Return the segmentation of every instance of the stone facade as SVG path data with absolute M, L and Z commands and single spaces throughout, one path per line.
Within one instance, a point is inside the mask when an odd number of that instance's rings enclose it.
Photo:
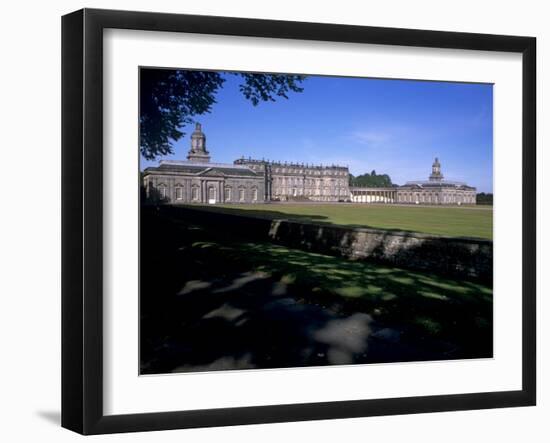
M 476 188 L 469 186 L 465 183 L 444 180 L 444 177 L 441 172 L 441 164 L 436 157 L 432 167 L 432 172 L 428 181 L 411 181 L 400 187 L 399 188 L 396 197 L 396 203 L 428 204 L 443 205 L 455 204 L 457 205 L 466 204 L 476 204 Z
M 444 180 L 439 160 L 435 158 L 429 180 L 408 182 L 404 185 L 384 188 L 349 187 L 349 171 L 347 167 L 334 165 L 328 166 L 270 161 L 247 158 L 236 159 L 233 164 L 214 163 L 210 162 L 210 155 L 206 147 L 206 137 L 202 131 L 201 125 L 197 123 L 194 131 L 191 136 L 191 145 L 186 161 L 161 161 L 158 167 L 149 167 L 144 170 L 143 181 L 147 196 L 150 200 L 171 203 L 260 203 L 272 201 L 352 202 L 359 203 L 390 203 L 447 205 L 476 204 L 476 189 L 463 183 Z
M 349 180 L 349 171 L 347 167 L 334 165 L 328 166 L 281 162 L 242 158 L 235 161 L 235 165 L 247 166 L 265 178 L 265 200 L 270 201 L 293 201 L 341 202 L 350 201 Z
M 432 167 L 432 172 L 427 181 L 409 181 L 405 185 L 386 188 L 377 188 L 355 187 L 350 188 L 352 202 L 365 203 L 388 203 L 411 204 L 446 205 L 476 204 L 476 188 L 461 182 L 445 181 L 441 171 L 441 164 L 436 157 Z
M 323 254 L 338 255 L 355 260 L 367 260 L 410 269 L 427 271 L 458 278 L 473 278 L 488 282 L 492 282 L 493 262 L 493 244 L 491 240 L 460 238 L 454 238 L 417 233 L 382 230 L 331 225 L 320 225 L 308 222 L 289 220 L 273 220 L 271 224 L 269 235 L 270 240 L 290 247 L 302 249 Z
M 149 167 L 144 170 L 143 181 L 147 198 L 151 201 L 158 201 L 166 203 L 247 203 L 261 203 L 265 201 L 264 177 L 245 165 L 240 165 L 217 163 L 211 163 L 209 154 L 206 148 L 206 138 L 202 132 L 200 124 L 197 124 L 191 138 L 191 148 L 187 157 L 188 161 L 161 161 L 158 167 Z

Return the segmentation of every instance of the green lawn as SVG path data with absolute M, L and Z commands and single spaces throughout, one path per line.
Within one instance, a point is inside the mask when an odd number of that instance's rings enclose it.
M 350 204 L 299 204 L 237 205 L 204 206 L 210 210 L 265 217 L 274 219 L 281 218 L 305 220 L 316 222 L 350 226 L 412 231 L 440 235 L 459 237 L 474 237 L 488 239 L 492 239 L 493 221 L 493 214 L 492 207 L 450 207 L 444 206 L 436 207 L 384 205 Z
M 293 249 L 267 243 L 250 243 L 224 244 L 213 242 L 196 242 L 192 246 L 195 255 L 200 249 L 204 263 L 212 263 L 224 256 L 223 263 L 235 263 L 278 278 L 284 284 L 300 287 L 299 293 L 314 300 L 325 300 L 329 305 L 331 300 L 338 300 L 353 308 L 370 312 L 378 321 L 409 326 L 420 336 L 436 335 L 450 341 L 483 341 L 485 346 L 490 335 L 493 288 L 479 283 L 455 280 L 431 274 L 360 262 Z
M 371 333 L 381 334 L 368 341 L 368 347 L 353 357 L 353 363 L 459 359 L 492 357 L 493 293 L 491 285 L 447 278 L 426 272 L 420 272 L 309 252 L 261 241 L 251 241 L 237 237 L 232 233 L 194 223 L 183 217 L 164 216 L 152 210 L 143 210 L 141 217 L 141 288 L 140 295 L 142 343 L 141 348 L 142 363 L 145 373 L 171 372 L 183 367 L 196 368 L 215 362 L 239 361 L 244 356 L 250 356 L 250 367 L 264 368 L 326 365 L 326 354 L 308 353 L 309 346 L 318 346 L 319 331 L 334 330 L 340 320 L 366 314 L 372 319 Z M 345 330 L 344 343 L 355 343 L 364 339 L 353 328 Z M 343 352 L 339 345 L 331 345 L 336 352 Z M 303 336 L 316 343 L 303 342 Z

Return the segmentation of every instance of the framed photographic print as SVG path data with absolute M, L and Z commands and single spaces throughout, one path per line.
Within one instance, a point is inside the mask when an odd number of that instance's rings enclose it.
M 535 295 L 535 58 L 535 38 L 217 17 L 84 9 L 62 17 L 63 184 L 62 426 L 84 434 L 92 434 L 535 405 L 536 394 Z

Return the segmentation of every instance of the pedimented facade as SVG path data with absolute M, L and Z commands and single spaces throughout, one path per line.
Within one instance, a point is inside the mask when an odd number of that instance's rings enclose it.
M 161 161 L 158 167 L 149 167 L 144 170 L 143 181 L 147 197 L 151 200 L 172 203 L 260 203 L 265 201 L 264 177 L 247 166 L 221 163 L 211 163 L 209 153 L 206 148 L 206 138 L 199 123 L 191 137 L 191 147 L 186 161 Z

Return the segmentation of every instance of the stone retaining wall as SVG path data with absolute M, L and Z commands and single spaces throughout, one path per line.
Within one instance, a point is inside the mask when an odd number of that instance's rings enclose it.
M 411 269 L 427 271 L 460 278 L 472 278 L 492 283 L 493 255 L 493 246 L 492 241 L 485 240 L 442 237 L 410 232 L 389 231 L 314 224 L 284 220 L 272 221 L 269 238 L 276 243 L 320 253 L 343 256 L 352 259 L 365 259 Z
M 390 231 L 366 228 L 358 228 L 283 219 L 273 220 L 266 218 L 232 214 L 225 214 L 191 208 L 170 208 L 173 213 L 183 217 L 190 217 L 203 224 L 211 225 L 226 232 L 255 239 L 267 240 L 290 247 L 325 254 L 341 256 L 356 260 L 367 260 L 415 270 L 422 270 L 453 277 L 474 279 L 492 283 L 493 267 L 493 242 L 489 240 L 466 238 L 457 238 L 438 236 L 412 232 Z

